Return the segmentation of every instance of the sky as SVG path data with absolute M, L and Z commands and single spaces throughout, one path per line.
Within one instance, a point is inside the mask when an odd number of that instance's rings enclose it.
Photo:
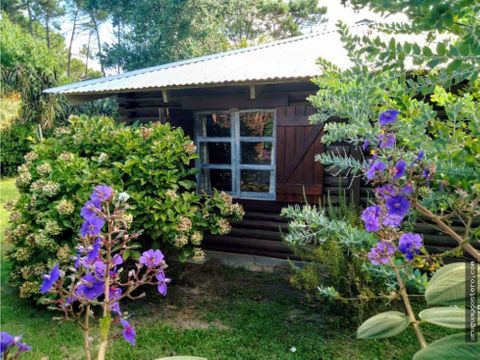
M 326 16 L 327 20 L 326 24 L 322 25 L 322 29 L 333 29 L 338 20 L 341 20 L 349 25 L 353 25 L 357 22 L 366 19 L 376 21 L 388 22 L 397 21 L 406 21 L 406 17 L 402 14 L 397 14 L 386 17 L 366 9 L 356 12 L 352 8 L 343 6 L 340 0 L 319 0 L 319 5 L 328 7 Z M 105 42 L 109 44 L 114 43 L 114 33 L 111 23 L 107 22 L 100 26 L 100 34 L 102 42 Z M 73 45 L 73 56 L 81 58 L 80 51 L 83 45 L 86 45 L 88 41 L 88 33 L 80 33 L 76 38 Z M 69 39 L 73 25 L 71 21 L 64 21 L 61 28 L 62 32 L 66 39 Z M 97 60 L 90 60 L 89 63 L 95 69 L 99 70 L 100 66 Z M 107 70 L 107 74 L 110 75 L 116 73 L 114 69 L 111 70 Z M 97 42 L 93 39 L 92 39 L 92 45 Z

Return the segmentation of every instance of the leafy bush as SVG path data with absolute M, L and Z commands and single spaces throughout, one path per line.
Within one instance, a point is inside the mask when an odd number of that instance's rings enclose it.
M 14 176 L 16 173 L 17 167 L 21 165 L 24 161 L 23 157 L 30 149 L 35 133 L 31 124 L 22 124 L 17 122 L 13 122 L 0 130 L 1 146 L 0 172 L 2 177 L 7 176 Z
M 200 259 L 204 256 L 200 247 L 205 229 L 218 234 L 229 233 L 230 227 L 227 218 L 241 218 L 244 210 L 237 204 L 233 204 L 230 195 L 215 192 L 212 197 L 197 193 L 194 178 L 196 171 L 191 165 L 197 155 L 195 145 L 179 128 L 173 129 L 168 125 L 155 124 L 139 127 L 127 127 L 117 124 L 111 118 L 101 117 L 71 116 L 70 126 L 57 128 L 52 136 L 33 147 L 33 151 L 25 156 L 26 163 L 19 168 L 17 186 L 21 193 L 10 219 L 12 225 L 6 235 L 7 240 L 13 244 L 7 254 L 13 263 L 11 278 L 14 285 L 19 286 L 21 297 L 28 297 L 38 292 L 40 276 L 55 261 L 66 263 L 73 254 L 72 245 L 81 222 L 79 214 L 81 206 L 88 198 L 94 186 L 100 184 L 115 184 L 115 191 L 127 193 L 131 200 L 131 227 L 144 229 L 142 240 L 157 248 L 160 242 L 169 244 L 178 251 L 181 261 L 191 256 L 195 259 Z M 131 250 L 133 259 L 140 254 L 135 250 Z
M 366 300 L 384 288 L 385 281 L 390 277 L 389 273 L 370 272 L 370 267 L 365 265 L 361 254 L 375 242 L 374 236 L 358 227 L 359 221 L 358 211 L 345 201 L 345 197 L 341 196 L 340 206 L 335 208 L 330 204 L 325 208 L 310 205 L 298 206 L 291 206 L 282 210 L 282 214 L 290 219 L 288 233 L 285 237 L 286 242 L 297 256 L 306 263 L 301 267 L 294 267 L 294 273 L 291 280 L 292 285 L 306 291 L 310 300 L 331 298 L 343 300 L 343 304 L 350 304 L 346 307 L 338 307 L 338 302 L 334 302 L 336 311 L 354 310 L 355 316 L 363 317 L 363 313 L 366 309 Z
M 7 16 L 2 16 L 0 20 L 0 46 L 1 50 L 0 63 L 0 74 L 2 78 L 2 94 L 16 92 L 21 95 L 21 119 L 26 122 L 31 121 L 38 122 L 45 128 L 51 127 L 56 117 L 63 115 L 63 108 L 62 99 L 42 93 L 44 89 L 57 85 L 60 68 L 57 55 L 50 51 L 44 42 L 34 38 L 20 26 L 11 22 Z

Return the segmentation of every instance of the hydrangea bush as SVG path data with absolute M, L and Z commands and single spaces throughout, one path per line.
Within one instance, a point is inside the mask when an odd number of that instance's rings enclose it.
M 90 198 L 81 209 L 82 224 L 80 230 L 80 241 L 76 248 L 76 255 L 71 258 L 69 267 L 65 270 L 60 269 L 59 264 L 55 264 L 49 272 L 43 276 L 40 293 L 44 295 L 41 302 L 62 313 L 65 320 L 76 320 L 83 330 L 85 359 L 91 359 L 96 338 L 91 335 L 91 320 L 95 318 L 94 307 L 101 307 L 101 316 L 99 322 L 100 335 L 97 360 L 105 359 L 111 326 L 118 326 L 125 341 L 132 345 L 136 343 L 136 331 L 129 321 L 128 313 L 121 311 L 120 303 L 124 298 L 137 299 L 146 295 L 140 289 L 147 285 L 156 286 L 158 293 L 165 297 L 169 280 L 165 274 L 166 265 L 163 253 L 159 250 L 151 249 L 143 252 L 136 263 L 130 265 L 126 262 L 129 253 L 135 245 L 132 241 L 140 236 L 139 232 L 129 234 L 127 193 L 116 193 L 110 186 L 100 185 L 95 188 Z
M 73 252 L 74 240 L 83 221 L 79 214 L 84 203 L 88 199 L 93 185 L 101 183 L 115 184 L 115 191 L 127 192 L 130 199 L 131 208 L 125 220 L 127 227 L 144 229 L 142 236 L 138 241 L 157 246 L 163 244 L 177 252 L 181 261 L 190 257 L 201 261 L 204 255 L 201 246 L 204 231 L 208 229 L 211 233 L 226 234 L 231 230 L 229 221 L 243 217 L 243 210 L 240 205 L 234 203 L 228 194 L 215 192 L 211 195 L 196 193 L 195 170 L 191 163 L 197 156 L 195 145 L 179 128 L 173 129 L 168 125 L 154 124 L 138 127 L 125 127 L 106 117 L 83 117 L 72 116 L 68 127 L 57 128 L 54 135 L 33 146 L 33 150 L 25 155 L 25 163 L 19 167 L 16 183 L 21 196 L 15 204 L 10 204 L 10 226 L 6 232 L 6 240 L 10 243 L 8 257 L 13 264 L 10 280 L 13 285 L 19 287 L 21 297 L 31 297 L 37 295 L 42 274 L 58 261 L 61 269 L 67 265 Z M 140 254 L 138 249 L 132 249 L 126 254 L 138 259 Z

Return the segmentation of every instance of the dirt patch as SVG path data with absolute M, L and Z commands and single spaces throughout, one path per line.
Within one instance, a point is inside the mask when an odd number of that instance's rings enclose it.
M 239 298 L 262 302 L 275 301 L 280 302 L 285 301 L 289 302 L 293 300 L 302 303 L 305 299 L 304 295 L 289 284 L 288 279 L 288 273 L 284 271 L 275 273 L 261 273 L 227 267 L 217 260 L 211 260 L 204 264 L 171 264 L 168 270 L 168 276 L 172 279 L 166 299 L 159 299 L 154 289 L 145 289 L 148 294 L 145 299 L 128 304 L 127 309 L 138 317 L 142 317 L 144 322 L 163 322 L 177 328 L 188 329 L 207 329 L 213 327 L 220 330 L 227 330 L 230 328 L 217 320 L 208 321 L 201 317 L 210 308 L 222 301 L 234 301 Z

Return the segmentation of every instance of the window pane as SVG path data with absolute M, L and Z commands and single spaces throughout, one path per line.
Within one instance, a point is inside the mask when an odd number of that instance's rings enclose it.
M 201 184 L 200 186 L 202 190 L 208 191 L 212 191 L 214 188 L 219 190 L 228 191 L 228 192 L 232 191 L 232 177 L 231 170 L 217 169 L 202 169 L 200 178 Z
M 229 113 L 212 113 L 210 114 L 204 114 L 200 115 L 200 136 L 209 137 L 231 137 L 231 121 Z
M 241 160 L 242 164 L 271 164 L 272 160 L 272 142 L 241 142 Z
M 240 116 L 240 136 L 273 136 L 273 112 L 258 112 L 241 112 L 239 116 Z
M 200 145 L 200 158 L 202 164 L 231 164 L 231 144 L 226 142 L 202 142 Z
M 241 179 L 240 190 L 243 192 L 264 192 L 268 193 L 270 186 L 270 171 L 258 170 L 241 170 Z

